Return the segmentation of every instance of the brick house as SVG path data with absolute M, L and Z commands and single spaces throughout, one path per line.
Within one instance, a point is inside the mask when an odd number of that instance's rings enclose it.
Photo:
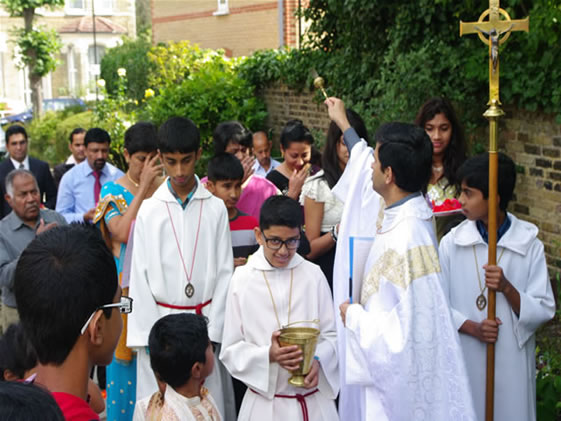
M 191 0 L 187 1 L 165 0 L 151 0 L 152 26 L 154 43 L 162 42 L 188 40 L 205 48 L 224 49 L 229 56 L 237 56 L 248 55 L 259 49 L 287 46 L 299 47 L 299 34 L 305 30 L 305 22 L 294 15 L 299 7 L 306 7 L 309 0 Z
M 119 44 L 123 35 L 136 36 L 135 0 L 94 0 L 67 0 L 64 7 L 53 9 L 36 9 L 35 25 L 56 29 L 60 36 L 63 46 L 59 57 L 60 63 L 56 70 L 43 79 L 43 98 L 53 98 L 67 96 L 91 98 L 95 91 L 94 82 L 97 69 L 105 50 Z M 5 98 L 27 109 L 31 104 L 26 70 L 17 69 L 14 58 L 14 46 L 11 42 L 10 29 L 23 26 L 23 18 L 11 18 L 0 6 L 0 98 Z M 95 18 L 96 54 L 94 54 L 94 22 L 92 18 L 92 3 L 94 4 Z

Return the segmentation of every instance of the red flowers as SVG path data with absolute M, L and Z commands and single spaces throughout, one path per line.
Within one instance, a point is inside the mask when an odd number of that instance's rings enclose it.
M 442 204 L 438 205 L 436 205 L 434 201 L 435 200 L 431 201 L 433 210 L 434 213 L 445 212 L 457 210 L 461 209 L 461 205 L 459 201 L 458 200 L 454 198 L 455 199 L 446 199 Z

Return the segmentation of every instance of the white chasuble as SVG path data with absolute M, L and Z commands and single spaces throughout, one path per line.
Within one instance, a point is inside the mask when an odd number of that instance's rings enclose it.
M 233 270 L 233 257 L 227 212 L 223 201 L 211 195 L 200 183 L 184 210 L 164 182 L 156 191 L 152 197 L 144 201 L 138 213 L 135 225 L 130 284 L 130 295 L 133 299 L 133 310 L 128 319 L 127 346 L 138 350 L 137 374 L 137 399 L 145 398 L 157 391 L 157 384 L 150 368 L 149 357 L 146 350 L 150 330 L 156 321 L 165 315 L 197 310 L 183 308 L 199 306 L 201 313 L 209 319 L 208 330 L 210 341 L 221 343 L 227 291 Z M 230 378 L 222 365 L 218 363 L 205 384 L 216 401 L 219 410 L 226 420 L 233 404 L 233 389 Z M 186 295 L 186 288 L 189 282 L 195 290 L 191 298 Z
M 326 280 L 319 266 L 305 260 L 296 253 L 287 267 L 281 269 L 272 267 L 265 258 L 262 246 L 249 260 L 247 264 L 237 268 L 232 279 L 227 301 L 224 334 L 220 358 L 231 374 L 247 385 L 248 389 L 244 397 L 238 420 L 267 421 L 303 420 L 303 408 L 295 396 L 309 394 L 313 389 L 297 388 L 288 384 L 291 373 L 268 360 L 272 333 L 279 329 L 279 323 L 285 325 L 291 322 L 298 322 L 294 326 L 319 328 L 320 333 L 315 354 L 319 359 L 320 369 L 318 391 L 305 398 L 309 421 L 338 421 L 334 400 L 337 395 L 339 385 L 334 316 L 330 291 Z M 319 319 L 319 325 L 308 321 Z M 280 397 L 274 395 L 292 396 L 292 398 Z
M 457 333 L 453 326 L 449 309 L 441 284 L 441 275 L 432 220 L 432 213 L 421 193 L 398 206 L 384 210 L 383 226 L 378 230 L 366 267 L 360 295 L 360 303 L 349 305 L 346 317 L 346 382 L 359 385 L 363 394 L 362 420 L 391 421 L 451 421 L 475 420 L 466 371 Z
M 359 298 L 362 284 L 362 268 L 366 262 L 365 255 L 367 255 L 376 232 L 377 225 L 381 225 L 384 205 L 382 197 L 372 189 L 372 170 L 371 166 L 374 160 L 373 151 L 363 139 L 352 147 L 347 165 L 340 179 L 332 191 L 344 204 L 344 208 L 340 224 L 333 273 L 333 297 L 335 314 L 339 315 L 339 305 L 349 298 L 349 282 L 351 266 L 350 237 L 354 243 L 354 252 L 352 258 L 354 268 L 353 273 L 360 275 L 352 277 L 353 302 L 357 302 Z M 362 419 L 363 399 L 363 394 L 358 386 L 349 384 L 346 380 L 345 367 L 345 349 L 346 333 L 340 317 L 336 317 L 337 337 L 338 335 L 339 369 L 341 382 L 338 407 L 340 419 L 344 421 Z M 363 253 L 358 253 L 358 244 L 368 247 Z M 357 238 L 365 239 L 360 241 L 354 241 Z
M 543 245 L 537 237 L 538 231 L 537 227 L 508 213 L 511 225 L 497 243 L 497 263 L 503 270 L 504 275 L 520 294 L 520 315 L 515 314 L 502 292 L 496 293 L 496 315 L 502 322 L 495 347 L 495 388 L 494 421 L 536 421 L 535 330 L 554 316 L 555 304 L 548 274 Z M 477 309 L 476 300 L 485 286 L 485 273 L 482 266 L 488 262 L 488 247 L 477 229 L 475 221 L 466 220 L 443 238 L 440 245 L 440 256 L 443 274 L 443 286 L 451 307 L 455 330 L 459 329 L 468 319 L 478 323 L 487 318 L 487 306 L 482 310 Z M 460 339 L 466 362 L 477 418 L 483 420 L 485 411 L 486 344 L 467 334 L 460 333 Z M 486 289 L 482 292 L 487 297 L 488 293 Z

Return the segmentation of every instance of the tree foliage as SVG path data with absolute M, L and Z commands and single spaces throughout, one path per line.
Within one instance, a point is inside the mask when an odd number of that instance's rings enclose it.
M 2 4 L 8 13 L 13 17 L 22 17 L 25 10 L 36 9 L 42 7 L 55 7 L 64 5 L 65 0 L 0 0 L 0 4 Z
M 17 36 L 16 43 L 22 53 L 19 57 L 22 68 L 26 66 L 38 77 L 43 77 L 54 71 L 59 63 L 54 53 L 60 51 L 62 44 L 59 36 L 56 30 L 48 30 L 45 26 L 31 31 L 26 31 L 23 27 L 14 31 L 15 35 Z M 30 55 L 29 51 L 35 51 L 35 55 Z
M 485 111 L 488 98 L 488 50 L 475 35 L 459 38 L 459 21 L 476 21 L 488 5 L 488 0 L 468 0 L 459 2 L 451 0 L 396 0 L 389 2 L 382 0 L 310 0 L 309 7 L 303 11 L 303 16 L 311 22 L 303 50 L 260 51 L 241 64 L 240 75 L 259 87 L 273 80 L 280 80 L 293 87 L 312 86 L 311 67 L 325 78 L 328 94 L 339 96 L 364 117 L 371 131 L 383 121 L 395 120 L 412 121 L 420 105 L 431 96 L 447 96 L 454 102 L 470 134 L 475 127 L 487 125 L 481 114 Z M 555 113 L 561 123 L 561 3 L 557 0 L 502 0 L 501 4 L 514 20 L 530 15 L 530 34 L 514 32 L 500 50 L 501 70 L 501 99 L 504 104 L 512 104 L 524 109 Z
M 374 113 L 386 117 L 412 118 L 423 99 L 433 95 L 447 95 L 467 111 L 474 109 L 481 113 L 487 101 L 487 50 L 475 35 L 459 38 L 459 20 L 475 21 L 488 6 L 488 0 L 469 0 L 460 2 L 451 0 L 392 1 L 372 0 L 366 3 L 358 0 L 310 0 L 310 6 L 303 14 L 312 20 L 307 46 L 327 52 L 326 70 L 330 77 L 330 83 L 355 102 L 372 104 Z M 514 33 L 501 49 L 501 97 L 504 102 L 532 110 L 538 108 L 561 115 L 561 71 L 558 65 L 561 61 L 561 4 L 554 0 L 502 0 L 501 5 L 513 19 L 530 16 L 531 34 Z
M 50 31 L 44 30 L 34 27 L 34 20 L 36 8 L 45 7 L 53 8 L 64 5 L 64 0 L 0 0 L 0 4 L 7 10 L 11 17 L 23 17 L 24 23 L 23 28 L 12 31 L 16 36 L 15 44 L 19 47 L 18 58 L 23 66 L 27 66 L 29 70 L 29 84 L 32 92 L 31 97 L 33 105 L 33 110 L 36 116 L 42 115 L 42 93 L 41 78 L 55 69 L 58 63 L 55 56 L 60 52 L 61 44 L 56 31 Z

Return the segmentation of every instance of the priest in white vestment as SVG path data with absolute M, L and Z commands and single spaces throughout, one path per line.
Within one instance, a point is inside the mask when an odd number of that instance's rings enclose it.
M 373 245 L 364 269 L 363 283 L 353 304 L 345 303 L 340 306 L 346 334 L 345 374 L 346 384 L 358 386 L 360 407 L 352 419 L 361 420 L 426 420 L 437 421 L 460 420 L 475 420 L 468 382 L 457 333 L 453 328 L 446 300 L 440 284 L 440 272 L 434 232 L 431 221 L 432 213 L 420 191 L 429 180 L 432 160 L 432 144 L 423 129 L 411 125 L 393 123 L 383 126 L 377 133 L 377 146 L 374 154 L 372 179 L 374 188 L 383 198 L 386 205 L 382 224 L 375 236 Z M 340 116 L 341 102 L 331 97 L 326 101 L 332 118 L 347 136 L 348 127 Z M 345 138 L 353 154 L 353 142 Z M 341 414 L 341 420 L 350 419 Z
M 338 417 L 334 402 L 339 388 L 336 343 L 335 319 L 329 285 L 319 266 L 305 260 L 286 244 L 280 246 L 279 252 L 286 252 L 279 268 L 274 258 L 268 257 L 272 252 L 265 241 L 288 241 L 275 236 L 279 231 L 264 229 L 258 236 L 261 247 L 248 261 L 246 265 L 237 268 L 232 279 L 227 301 L 223 340 L 220 358 L 231 374 L 248 386 L 238 417 L 238 421 L 283 421 L 287 420 L 336 421 Z M 317 386 L 305 388 L 295 387 L 287 383 L 292 374 L 276 362 L 271 361 L 272 333 L 287 325 L 294 327 L 310 327 L 319 329 L 320 333 L 315 352 L 319 372 Z M 287 197 L 277 196 L 268 199 L 262 207 L 262 216 L 269 201 L 293 201 L 294 214 L 301 219 L 299 203 Z M 292 227 L 293 234 L 302 235 L 298 227 Z
M 345 170 L 332 192 L 345 204 L 339 229 L 333 274 L 333 292 L 334 310 L 338 313 L 340 304 L 349 298 L 349 283 L 352 282 L 353 300 L 356 303 L 360 295 L 363 268 L 377 228 L 382 223 L 384 204 L 382 197 L 372 189 L 372 174 L 373 150 L 364 140 L 360 140 L 355 130 L 351 126 L 344 134 L 345 141 L 351 140 L 349 161 Z M 339 364 L 339 373 L 341 382 L 338 405 L 338 409 L 341 420 L 363 419 L 360 410 L 364 407 L 360 387 L 346 383 L 345 364 Z M 345 361 L 345 328 L 340 318 L 336 318 L 338 352 L 340 361 Z M 350 241 L 353 242 L 353 252 L 351 253 Z
M 496 295 L 496 316 L 501 322 L 492 326 L 487 319 L 487 293 L 485 268 L 488 258 L 487 231 L 487 201 L 482 192 L 488 190 L 488 157 L 479 155 L 465 162 L 459 172 L 462 177 L 462 191 L 459 200 L 468 219 L 455 228 L 442 239 L 440 246 L 440 257 L 443 274 L 444 289 L 451 306 L 454 328 L 460 332 L 460 338 L 466 361 L 475 408 L 478 420 L 483 420 L 485 416 L 486 351 L 488 342 L 495 342 L 495 380 L 494 421 L 536 421 L 536 395 L 535 330 L 554 316 L 555 304 L 548 274 L 543 245 L 538 238 L 538 227 L 522 220 L 505 211 L 514 188 L 516 174 L 514 162 L 501 153 L 499 159 L 499 191 L 497 262 L 508 285 L 504 292 L 498 291 Z M 492 340 L 487 341 L 483 324 L 491 325 Z M 480 339 L 477 334 L 485 335 Z
M 148 397 L 157 391 L 157 383 L 150 367 L 149 356 L 146 351 L 150 329 L 156 321 L 165 315 L 188 311 L 200 313 L 209 318 L 208 333 L 211 341 L 220 344 L 222 337 L 227 290 L 233 271 L 233 259 L 227 212 L 223 202 L 215 197 L 196 179 L 196 186 L 184 209 L 173 194 L 169 179 L 158 188 L 151 198 L 143 202 L 136 220 L 130 282 L 130 295 L 134 301 L 134 308 L 128 319 L 127 346 L 138 350 L 137 375 L 137 399 Z M 213 372 L 207 379 L 206 385 L 215 399 L 220 412 L 225 418 L 235 410 L 233 400 L 233 388 L 228 373 L 216 357 L 217 363 Z M 189 283 L 194 288 L 193 295 L 189 298 L 187 287 Z

